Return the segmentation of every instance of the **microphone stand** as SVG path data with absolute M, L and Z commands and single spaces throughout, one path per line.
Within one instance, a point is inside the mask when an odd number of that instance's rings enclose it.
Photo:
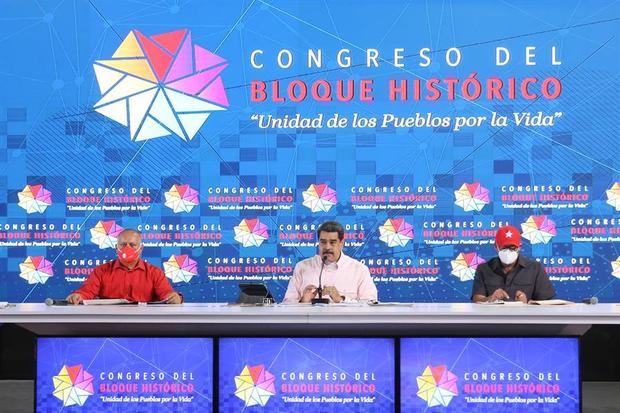
M 313 305 L 318 304 L 328 304 L 330 299 L 324 298 L 323 299 L 322 277 L 322 273 L 325 265 L 326 255 L 325 255 L 321 257 L 322 261 L 321 270 L 320 269 L 319 280 L 319 284 L 317 290 L 318 294 L 318 298 L 314 298 L 310 301 Z

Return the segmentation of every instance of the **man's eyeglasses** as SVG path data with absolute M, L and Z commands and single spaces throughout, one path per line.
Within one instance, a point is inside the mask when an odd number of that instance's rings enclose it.
M 129 243 L 125 242 L 121 242 L 117 244 L 117 248 L 120 249 L 125 248 L 123 247 L 129 246 L 134 249 L 136 249 L 140 247 L 141 245 L 141 243 L 135 243 L 131 242 Z

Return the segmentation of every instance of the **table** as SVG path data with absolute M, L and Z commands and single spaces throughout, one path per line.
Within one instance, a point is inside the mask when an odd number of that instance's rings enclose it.
M 614 304 L 547 306 L 483 305 L 467 303 L 422 303 L 388 306 L 348 305 L 333 305 L 321 307 L 306 305 L 232 306 L 217 303 L 188 303 L 178 305 L 65 306 L 25 303 L 0 309 L 0 323 L 15 323 L 39 335 L 78 336 L 263 336 L 330 336 L 339 335 L 350 336 L 529 336 L 583 335 L 593 324 L 620 324 L 620 305 Z

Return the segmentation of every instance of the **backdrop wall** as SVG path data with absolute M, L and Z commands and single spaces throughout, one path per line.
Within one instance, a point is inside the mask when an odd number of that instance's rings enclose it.
M 620 300 L 619 226 L 620 184 L 617 141 L 619 68 L 618 5 L 612 1 L 428 2 L 385 1 L 327 2 L 296 1 L 120 2 L 98 1 L 3 2 L 0 31 L 0 242 L 0 300 L 31 302 L 68 295 L 97 264 L 113 259 L 115 238 L 121 228 L 141 228 L 146 245 L 144 258 L 162 267 L 188 301 L 231 301 L 237 296 L 237 282 L 265 281 L 280 300 L 296 262 L 315 253 L 315 229 L 325 220 L 337 219 L 347 227 L 347 253 L 366 262 L 374 276 L 382 300 L 451 302 L 468 300 L 475 266 L 494 256 L 492 235 L 499 226 L 512 223 L 523 231 L 523 252 L 543 261 L 561 298 L 574 299 L 595 295 L 602 301 Z

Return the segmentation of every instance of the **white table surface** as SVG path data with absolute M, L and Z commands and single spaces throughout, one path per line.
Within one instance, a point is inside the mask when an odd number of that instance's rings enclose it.
M 163 305 L 47 306 L 43 304 L 28 303 L 11 305 L 0 309 L 0 323 L 55 323 L 59 322 L 120 323 L 249 323 L 328 323 L 332 324 L 351 323 L 369 324 L 376 323 L 438 323 L 459 324 L 482 323 L 555 324 L 620 324 L 620 304 L 601 304 L 593 305 L 577 304 L 560 306 L 508 305 L 484 305 L 465 303 L 425 303 L 396 305 L 392 306 L 344 305 L 313 306 L 307 305 L 240 306 L 217 303 L 187 303 L 180 305 Z
M 342 305 L 316 306 L 307 305 L 241 306 L 230 306 L 218 303 L 188 303 L 180 305 L 52 306 L 27 303 L 12 305 L 0 309 L 0 323 L 15 323 L 43 335 L 114 334 L 150 334 L 159 331 L 164 335 L 193 334 L 304 334 L 366 334 L 447 334 L 550 335 L 581 335 L 594 324 L 620 324 L 620 304 L 548 306 L 483 305 L 466 303 L 423 303 L 394 306 Z

